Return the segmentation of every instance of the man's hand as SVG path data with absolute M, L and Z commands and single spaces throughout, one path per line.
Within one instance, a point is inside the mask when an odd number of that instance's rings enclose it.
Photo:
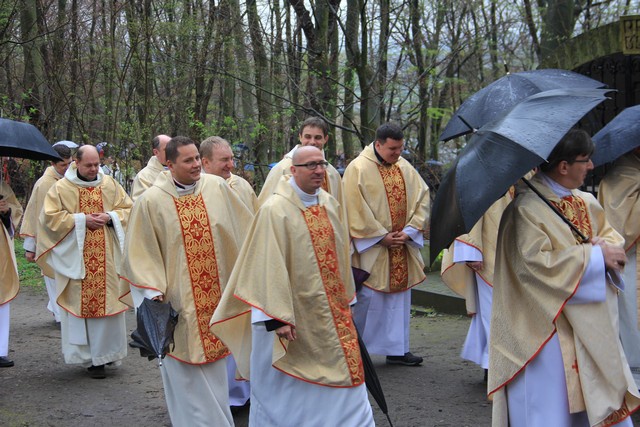
M 35 262 L 35 253 L 30 251 L 25 251 L 25 257 L 28 262 Z
M 10 207 L 7 201 L 8 200 L 0 199 L 0 214 L 5 214 L 10 211 Z
M 94 213 L 92 214 L 85 214 L 86 220 L 86 225 L 88 229 L 92 230 L 96 230 L 100 228 L 105 226 L 108 221 L 109 221 L 110 217 L 107 213 Z
M 297 335 L 295 330 L 295 326 L 287 325 L 285 325 L 275 330 L 276 334 L 279 338 L 289 340 L 287 341 L 292 341 L 296 339 Z
M 467 260 L 466 265 L 476 272 L 478 272 L 482 270 L 483 268 L 483 261 L 468 261 Z
M 401 231 L 396 232 L 391 232 L 386 235 L 380 242 L 381 245 L 387 247 L 394 248 L 403 246 L 409 240 L 409 236 L 405 233 Z
M 626 262 L 626 255 L 624 249 L 616 246 L 612 246 L 603 240 L 596 237 L 592 239 L 592 244 L 596 245 L 601 247 L 606 267 L 614 270 L 619 271 L 625 266 Z

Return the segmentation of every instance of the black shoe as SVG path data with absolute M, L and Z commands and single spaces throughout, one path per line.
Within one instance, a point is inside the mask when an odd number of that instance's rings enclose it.
M 407 352 L 404 356 L 386 356 L 386 364 L 399 364 L 407 366 L 418 366 L 423 362 L 423 358 L 418 356 L 414 356 L 411 352 Z
M 14 362 L 6 357 L 2 356 L 0 356 L 0 368 L 12 367 L 14 366 Z
M 106 378 L 105 369 L 104 365 L 100 365 L 96 366 L 92 365 L 91 367 L 87 368 L 90 377 L 94 379 L 102 379 Z

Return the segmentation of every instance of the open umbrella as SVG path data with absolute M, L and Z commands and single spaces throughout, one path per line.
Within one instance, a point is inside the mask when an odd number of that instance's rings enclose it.
M 484 212 L 518 180 L 535 167 L 544 162 L 555 146 L 570 129 L 586 114 L 597 105 L 606 99 L 605 94 L 610 90 L 596 89 L 552 90 L 533 95 L 515 106 L 500 119 L 482 127 L 472 138 L 446 174 L 440 186 L 433 205 L 431 216 L 430 257 L 432 263 L 442 249 L 447 248 L 457 236 L 469 232 Z
M 595 167 L 613 161 L 624 154 L 632 150 L 640 145 L 640 105 L 636 105 L 625 109 L 615 117 L 597 133 L 592 137 L 595 144 L 595 151 L 592 160 Z
M 162 364 L 162 360 L 173 343 L 173 333 L 178 321 L 178 313 L 172 308 L 170 303 L 165 303 L 145 298 L 142 303 L 137 309 L 137 329 L 132 332 L 131 337 L 134 340 L 128 344 L 132 347 L 139 348 L 141 356 L 146 357 L 150 360 L 158 357 L 160 367 Z
M 497 119 L 515 105 L 529 96 L 548 90 L 561 89 L 575 89 L 582 88 L 586 89 L 605 88 L 605 84 L 585 76 L 571 71 L 555 69 L 542 69 L 509 74 L 495 81 L 466 99 L 450 119 L 440 137 L 441 142 L 460 136 L 468 134 Z
M 53 144 L 53 146 L 63 145 L 71 149 L 74 149 L 79 147 L 80 146 L 76 143 L 72 141 L 66 140 L 62 140 Z
M 39 130 L 34 126 L 27 123 L 6 119 L 0 118 L 0 156 L 24 158 L 36 160 L 50 160 L 57 161 L 61 160 L 60 158 Z

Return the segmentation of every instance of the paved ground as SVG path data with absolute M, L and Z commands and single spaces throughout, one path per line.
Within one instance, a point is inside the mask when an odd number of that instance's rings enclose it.
M 60 348 L 60 332 L 46 309 L 46 294 L 42 291 L 26 288 L 11 304 L 12 318 L 10 348 L 10 356 L 16 363 L 16 367 L 0 369 L 0 426 L 112 426 L 116 425 L 161 426 L 170 425 L 166 409 L 157 363 L 140 357 L 133 349 L 120 367 L 108 369 L 108 378 L 103 380 L 90 379 L 83 368 L 63 364 Z M 383 356 L 372 356 L 387 398 L 391 419 L 396 427 L 455 426 L 489 426 L 491 407 L 486 401 L 482 370 L 459 359 L 458 353 L 468 326 L 468 320 L 465 316 L 433 315 L 415 317 L 412 321 L 412 351 L 426 357 L 422 367 L 402 367 L 385 365 Z M 389 425 L 377 406 L 372 402 L 378 427 Z M 248 422 L 245 414 L 236 418 L 236 426 L 245 426 Z M 129 330 L 134 328 L 134 317 L 131 311 L 126 319 Z

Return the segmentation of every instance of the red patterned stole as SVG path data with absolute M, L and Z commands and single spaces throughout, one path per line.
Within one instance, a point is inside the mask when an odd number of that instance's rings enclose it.
M 399 166 L 395 164 L 388 166 L 378 165 L 378 169 L 381 175 L 386 192 L 391 219 L 393 232 L 402 231 L 406 225 L 407 207 L 407 198 L 405 184 L 403 176 Z M 389 248 L 390 268 L 390 277 L 389 286 L 391 292 L 405 291 L 408 286 L 408 263 L 406 246 L 396 248 Z
M 309 230 L 319 269 L 331 312 L 333 316 L 337 334 L 344 352 L 353 385 L 361 385 L 364 381 L 364 372 L 355 327 L 353 323 L 344 284 L 340 276 L 334 232 L 325 208 L 316 205 L 302 211 Z
M 221 293 L 214 242 L 206 206 L 200 194 L 174 198 L 182 233 L 188 268 L 196 311 L 199 333 L 205 356 L 207 362 L 213 362 L 230 354 L 225 345 L 214 335 L 209 330 L 209 323 L 215 309 L 220 301 Z
M 85 271 L 85 277 L 82 281 L 81 288 L 81 317 L 88 318 L 104 317 L 106 313 L 106 250 L 105 227 L 94 230 L 86 229 L 83 254 Z M 86 214 L 103 213 L 103 204 L 101 188 L 97 187 L 84 188 L 79 187 L 79 212 Z
M 587 207 L 583 199 L 579 197 L 571 195 L 563 198 L 558 202 L 552 201 L 552 202 L 563 214 L 583 235 L 589 238 L 593 235 L 592 227 Z M 581 239 L 576 236 L 576 240 L 578 243 L 582 243 Z

